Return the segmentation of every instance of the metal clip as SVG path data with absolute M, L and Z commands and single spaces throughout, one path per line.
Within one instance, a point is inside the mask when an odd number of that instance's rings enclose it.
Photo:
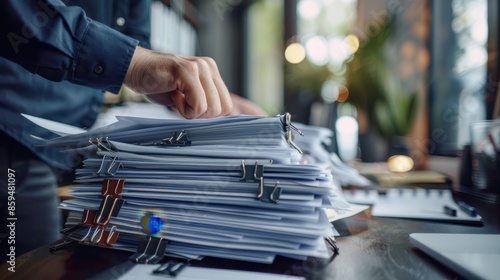
M 282 191 L 282 189 L 278 187 L 279 183 L 279 181 L 278 180 L 274 186 L 274 187 L 265 186 L 262 184 L 259 195 L 256 197 L 260 200 L 267 202 L 271 202 L 276 203 L 279 201 Z
M 178 133 L 176 132 L 172 132 L 171 136 L 168 138 L 163 139 L 162 138 L 161 145 L 166 146 L 190 146 L 191 142 L 188 137 L 187 133 L 183 130 L 182 131 Z
M 54 252 L 65 247 L 70 244 L 78 242 L 76 240 L 70 239 L 64 239 L 59 243 L 55 244 L 50 247 L 50 252 Z
M 329 247 L 330 248 L 332 249 L 334 254 L 336 255 L 339 254 L 339 248 L 334 238 L 330 236 L 325 236 L 324 238 Z
M 116 152 L 116 150 L 112 145 L 110 142 L 108 137 L 104 138 L 100 137 L 97 137 L 93 139 L 91 138 L 89 138 L 88 142 L 92 145 L 96 146 L 98 149 L 98 150 L 102 151 L 105 150 L 109 152 Z
M 149 236 L 148 240 L 143 240 L 139 246 L 138 252 L 131 256 L 129 259 L 137 263 L 150 264 L 155 264 L 159 262 L 163 257 L 165 253 L 166 245 L 170 242 L 166 239 L 155 237 Z
M 297 132 L 300 136 L 304 136 L 304 134 L 295 126 L 291 123 L 291 114 L 289 113 L 285 113 L 284 117 L 285 121 L 285 125 L 287 128 L 287 130 L 289 130 L 288 128 L 291 128 Z
M 276 203 L 279 201 L 282 191 L 281 187 L 280 189 L 279 187 L 278 189 L 279 181 L 277 181 L 273 189 L 273 190 L 270 195 L 269 198 L 270 201 Z
M 123 167 L 123 164 L 119 161 L 117 156 L 113 157 L 114 158 L 110 161 L 109 161 L 105 159 L 109 156 L 104 155 L 101 162 L 99 169 L 97 170 L 95 174 L 98 175 L 107 175 L 114 176 L 117 172 L 120 167 Z M 107 171 L 103 172 L 104 168 Z
M 117 216 L 120 209 L 124 202 L 125 201 L 120 198 L 114 197 L 110 195 L 106 195 L 101 203 L 99 210 L 99 214 L 97 216 L 94 220 L 95 223 L 100 226 L 103 227 L 107 226 L 111 218 L 111 217 L 115 217 Z M 113 204 L 109 205 L 110 204 L 109 199 L 112 199 L 112 203 Z M 104 221 L 103 219 L 104 216 Z
M 93 210 L 84 210 L 83 212 L 82 221 L 78 228 L 74 227 L 66 232 L 63 232 L 68 235 L 68 237 L 74 240 L 81 242 L 88 238 L 92 230 L 94 224 L 92 220 L 95 216 L 95 211 Z M 87 233 L 85 234 L 83 238 L 76 238 L 72 236 L 76 234 L 77 233 L 82 232 L 87 226 L 88 228 Z
M 113 244 L 116 242 L 117 236 L 118 234 L 116 226 L 112 226 L 111 230 L 109 231 L 108 236 L 106 240 L 106 244 L 111 246 Z
M 253 172 L 251 172 L 251 166 L 247 166 L 246 167 L 244 159 L 243 161 L 242 159 L 241 164 L 242 177 L 240 177 L 240 181 L 250 182 L 254 182 L 261 181 L 263 176 L 263 165 L 259 165 L 257 159 L 253 168 Z
M 101 245 L 106 245 L 110 246 L 114 244 L 115 243 L 119 233 L 118 234 L 116 226 L 112 226 L 110 231 L 103 230 L 105 229 L 101 227 L 97 227 L 93 235 L 90 240 L 93 243 Z M 105 242 L 101 241 L 103 240 L 103 236 L 105 238 Z
M 107 180 L 103 180 L 101 193 L 103 196 L 108 195 L 110 195 L 116 198 L 121 198 L 121 194 L 123 190 L 125 181 L 124 179 L 105 179 Z
M 146 143 L 139 144 L 139 145 L 148 146 L 189 146 L 191 145 L 191 141 L 188 136 L 187 131 L 186 133 L 184 129 L 180 132 L 175 132 L 175 131 L 171 133 L 170 137 L 162 139 L 160 142 Z
M 301 154 L 303 154 L 302 150 L 293 142 L 293 137 L 292 130 L 295 130 L 300 136 L 304 136 L 304 134 L 296 127 L 291 123 L 291 117 L 290 113 L 285 113 L 280 119 L 283 125 L 283 130 L 285 133 L 285 137 L 288 144 L 295 149 Z
M 153 274 L 167 275 L 171 277 L 176 277 L 188 264 L 188 262 L 184 261 L 175 261 L 171 260 L 163 264 L 153 271 Z

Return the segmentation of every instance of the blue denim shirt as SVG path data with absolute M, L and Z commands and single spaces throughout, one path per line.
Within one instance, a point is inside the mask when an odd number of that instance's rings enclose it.
M 0 129 L 24 145 L 45 161 L 55 167 L 68 169 L 75 166 L 74 158 L 55 149 L 37 146 L 38 142 L 32 135 L 44 138 L 52 138 L 56 136 L 20 116 L 24 113 L 84 128 L 92 125 L 99 113 L 103 98 L 103 91 L 119 92 L 137 43 L 149 49 L 150 25 L 150 0 L 65 0 L 66 5 L 60 1 L 52 0 L 1 0 L 0 8 Z

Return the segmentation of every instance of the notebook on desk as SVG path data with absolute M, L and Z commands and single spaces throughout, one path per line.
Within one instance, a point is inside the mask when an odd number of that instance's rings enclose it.
M 498 279 L 500 272 L 500 235 L 476 234 L 446 234 L 424 233 L 414 233 L 410 235 L 410 242 L 416 247 L 467 279 Z
M 380 217 L 408 218 L 463 223 L 469 223 L 473 224 L 482 222 L 481 216 L 477 215 L 472 216 L 462 210 L 455 202 L 451 190 L 399 189 L 392 189 L 387 192 L 385 196 L 381 196 L 372 209 L 372 215 Z M 445 207 L 455 213 L 451 214 L 446 211 Z

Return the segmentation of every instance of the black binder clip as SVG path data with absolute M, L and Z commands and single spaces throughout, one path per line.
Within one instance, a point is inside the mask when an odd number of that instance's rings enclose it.
M 264 166 L 258 164 L 258 161 L 255 161 L 254 167 L 245 165 L 245 161 L 242 159 L 241 164 L 242 178 L 241 176 L 240 181 L 247 182 L 258 182 L 259 186 L 257 196 L 256 194 L 256 199 L 267 202 L 271 202 L 276 203 L 279 201 L 282 189 L 278 187 L 280 181 L 277 181 L 274 187 L 265 186 L 263 174 L 264 170 Z
M 339 248 L 334 238 L 330 236 L 327 236 L 324 238 L 326 242 L 327 243 L 329 248 L 333 251 L 334 255 L 340 254 L 339 253 Z
M 268 202 L 278 203 L 279 200 L 282 192 L 282 190 L 279 186 L 278 188 L 279 182 L 278 180 L 274 186 L 275 187 L 266 186 L 262 186 L 262 187 L 259 194 L 257 198 L 263 201 Z
M 258 161 L 255 161 L 255 165 L 253 166 L 254 167 L 245 165 L 245 160 L 241 160 L 241 166 L 242 176 L 239 181 L 250 182 L 259 182 L 263 181 L 263 178 L 264 166 L 258 164 Z
M 165 263 L 153 271 L 153 274 L 166 275 L 172 277 L 176 277 L 188 264 L 188 262 L 184 261 L 173 261 L 173 260 Z
M 50 248 L 50 252 L 54 252 L 65 247 L 70 244 L 76 243 L 77 241 L 72 239 L 66 238 L 60 242 L 51 246 Z
M 142 264 L 155 264 L 159 262 L 163 257 L 165 253 L 166 246 L 169 242 L 169 240 L 158 237 L 149 236 L 148 239 L 143 240 L 139 246 L 139 248 L 137 252 L 128 259 L 134 262 Z
M 241 161 L 241 166 L 242 176 L 239 181 L 248 182 L 258 182 L 259 186 L 259 190 L 256 199 L 260 199 L 259 200 L 263 197 L 264 193 L 264 177 L 263 179 L 264 166 L 258 164 L 258 161 L 255 161 L 255 165 L 252 167 L 253 166 L 248 166 L 246 165 L 244 160 Z

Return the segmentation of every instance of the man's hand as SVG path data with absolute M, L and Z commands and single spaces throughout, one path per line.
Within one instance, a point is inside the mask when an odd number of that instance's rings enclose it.
M 176 108 L 182 116 L 189 119 L 194 118 L 208 118 L 226 115 L 232 111 L 233 106 L 229 92 L 221 77 L 214 59 L 202 57 L 188 57 L 151 51 L 137 46 L 125 78 L 125 85 L 138 93 L 142 93 L 151 101 Z
M 253 115 L 260 115 L 264 116 L 268 115 L 261 107 L 254 103 L 249 100 L 232 93 L 231 92 L 231 97 L 233 104 L 233 108 L 229 113 L 228 115 L 236 115 L 240 114 Z

